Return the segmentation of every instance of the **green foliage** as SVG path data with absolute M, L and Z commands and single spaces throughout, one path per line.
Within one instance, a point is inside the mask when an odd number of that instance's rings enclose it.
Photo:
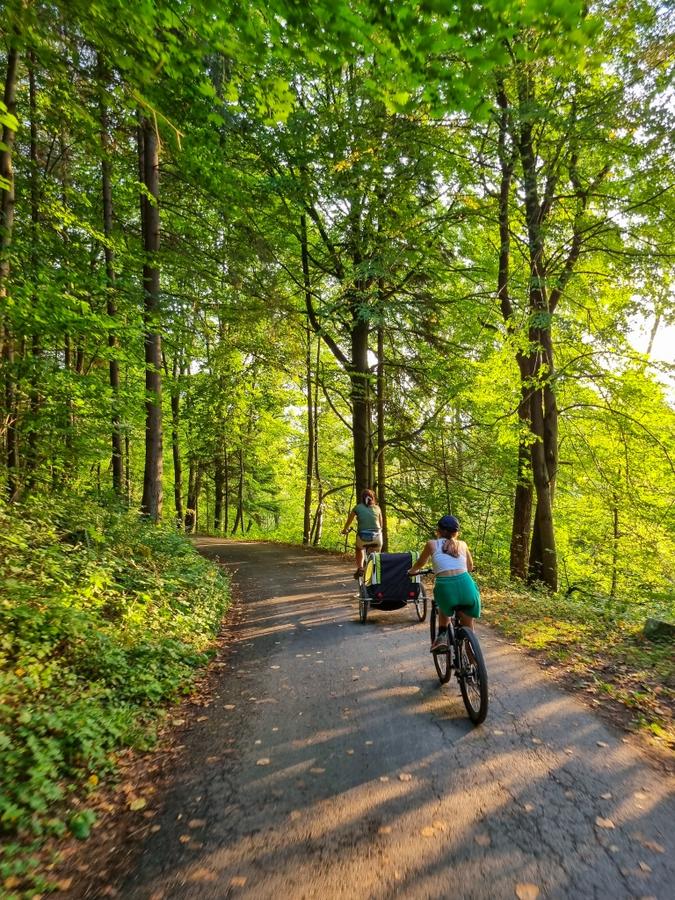
M 86 837 L 93 821 L 90 811 L 67 812 L 71 791 L 81 796 L 99 776 L 114 769 L 114 751 L 127 746 L 147 747 L 161 706 L 189 690 L 194 669 L 205 662 L 228 600 L 227 584 L 213 566 L 198 556 L 186 539 L 172 531 L 144 523 L 132 514 L 104 508 L 85 499 L 72 497 L 0 509 L 0 759 L 0 829 L 7 834 L 38 835 L 58 832 L 64 819 L 75 836 Z

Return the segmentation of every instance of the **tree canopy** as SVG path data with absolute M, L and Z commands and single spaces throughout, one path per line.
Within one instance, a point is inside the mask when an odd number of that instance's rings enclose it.
M 673 68 L 670 15 L 658 2 L 382 2 L 378 0 L 249 3 L 10 2 L 2 6 L 4 95 L 0 111 L 0 397 L 1 485 L 9 512 L 29 496 L 94 493 L 103 503 L 129 506 L 185 530 L 270 537 L 336 547 L 344 515 L 364 487 L 373 487 L 380 498 L 389 548 L 414 546 L 444 512 L 456 513 L 481 565 L 558 590 L 589 589 L 618 602 L 637 589 L 656 599 L 673 588 L 673 368 L 650 355 L 656 332 L 673 325 Z M 636 322 L 653 335 L 646 354 L 635 347 Z

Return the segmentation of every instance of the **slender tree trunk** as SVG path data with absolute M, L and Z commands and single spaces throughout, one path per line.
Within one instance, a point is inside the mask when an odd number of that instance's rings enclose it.
M 172 443 L 172 454 L 174 474 L 174 499 L 176 518 L 179 529 L 183 523 L 182 486 L 182 463 L 180 454 L 179 435 L 180 413 L 180 386 L 178 380 L 179 369 L 178 362 L 178 354 L 175 355 L 172 366 L 171 399 L 172 429 L 171 435 Z
M 226 446 L 223 450 L 224 476 L 224 508 L 223 531 L 224 535 L 228 533 L 229 521 L 230 490 L 229 487 L 229 455 Z
M 187 533 L 194 533 L 198 524 L 198 504 L 203 472 L 203 466 L 195 460 L 191 459 L 190 463 L 188 485 L 188 491 L 185 518 L 185 529 Z
M 100 110 L 101 169 L 101 181 L 103 212 L 104 252 L 106 279 L 106 310 L 108 318 L 114 323 L 117 315 L 115 296 L 115 282 L 114 253 L 112 244 L 113 234 L 112 167 L 111 161 L 110 130 L 108 110 L 102 94 L 107 82 L 107 74 L 99 55 L 98 66 L 101 93 Z M 109 362 L 109 381 L 112 395 L 111 412 L 111 461 L 113 490 L 119 498 L 123 498 L 123 461 L 121 423 L 119 405 L 119 390 L 120 386 L 119 363 L 116 355 L 117 349 L 117 341 L 114 324 L 108 332 Z
M 510 545 L 510 575 L 512 579 L 526 580 L 528 570 L 533 488 L 531 470 L 530 437 L 531 433 L 530 410 L 530 382 L 528 361 L 521 351 L 517 349 L 516 353 L 521 385 L 521 397 L 518 407 L 518 444 L 517 477 L 514 499 Z M 498 267 L 497 294 L 502 314 L 510 336 L 515 335 L 514 312 L 509 292 L 510 282 L 510 201 L 513 172 L 516 158 L 514 149 L 507 147 L 509 131 L 509 103 L 503 80 L 498 79 L 497 90 L 497 100 L 500 110 L 498 148 L 501 172 L 499 202 L 499 229 L 500 245 Z
M 619 540 L 620 535 L 619 522 L 619 514 L 618 497 L 615 491 L 613 494 L 612 519 L 613 532 L 612 549 L 611 579 L 610 592 L 610 597 L 613 601 L 616 598 L 618 574 Z
M 552 591 L 557 590 L 557 557 L 553 520 L 553 495 L 557 455 L 557 410 L 554 396 L 550 387 L 553 366 L 549 308 L 546 296 L 542 226 L 544 211 L 540 205 L 537 184 L 537 171 L 532 132 L 531 107 L 534 100 L 534 91 L 527 75 L 522 75 L 519 84 L 520 113 L 521 117 L 518 148 L 523 174 L 530 271 L 529 293 L 530 329 L 529 375 L 534 386 L 530 394 L 530 419 L 533 439 L 531 450 L 533 478 L 536 494 L 536 506 L 529 564 L 529 581 L 543 581 Z
M 312 370 L 312 347 L 311 340 L 312 332 L 309 325 L 306 329 L 306 392 L 307 414 L 307 447 L 303 526 L 303 546 L 310 543 L 312 492 L 312 487 L 314 464 L 315 434 Z
M 368 339 L 369 327 L 367 321 L 360 317 L 355 298 L 352 302 L 353 314 L 351 336 L 351 366 L 350 370 L 354 463 L 355 485 L 357 497 L 361 495 L 362 491 L 370 486 L 369 480 L 372 469 L 370 462 L 371 440 L 369 414 L 370 407 L 369 398 L 369 385 L 370 375 L 368 361 Z
M 15 137 L 15 130 L 5 123 L 2 130 L 2 146 L 0 150 L 0 175 L 8 187 L 0 191 L 0 307 L 3 317 L 3 354 L 5 369 L 6 432 L 5 440 L 7 478 L 7 495 L 10 502 L 18 498 L 19 486 L 18 436 L 14 364 L 14 338 L 7 315 L 8 285 L 11 267 L 10 256 L 12 241 L 15 207 L 15 197 L 12 155 Z M 18 52 L 15 46 L 10 46 L 7 58 L 7 67 L 3 99 L 7 111 L 13 115 L 16 111 L 16 95 Z
M 532 473 L 532 461 L 530 448 L 532 431 L 530 411 L 530 399 L 531 385 L 528 373 L 528 360 L 518 351 L 517 358 L 521 382 L 521 397 L 518 407 L 518 419 L 519 423 L 518 442 L 517 478 L 514 498 L 510 553 L 510 575 L 512 579 L 527 580 L 529 565 L 529 550 L 532 521 L 533 488 Z
M 383 322 L 379 322 L 377 333 L 377 381 L 376 385 L 377 399 L 377 495 L 382 516 L 382 528 L 383 552 L 388 552 L 387 495 L 385 445 L 385 387 L 384 332 Z
M 224 465 L 222 451 L 219 450 L 214 461 L 214 530 L 219 533 L 223 533 L 223 517 L 224 511 L 223 507 L 224 497 Z
M 157 522 L 162 516 L 163 495 L 162 410 L 160 310 L 160 276 L 157 259 L 160 242 L 159 193 L 159 168 L 158 137 L 151 121 L 145 116 L 141 122 L 139 146 L 142 169 L 142 181 L 149 196 L 143 195 L 141 199 L 144 258 L 143 273 L 145 334 L 146 396 L 146 430 L 143 493 L 141 508 L 142 513 Z
M 32 305 L 36 310 L 38 301 L 37 287 L 39 274 L 39 255 L 38 251 L 39 237 L 39 171 L 37 138 L 38 134 L 37 121 L 37 90 L 35 72 L 35 57 L 32 50 L 29 55 L 29 70 L 30 150 L 30 198 L 31 214 L 30 247 L 32 290 Z M 26 489 L 31 492 L 35 483 L 35 473 L 38 463 L 38 418 L 42 400 L 39 389 L 41 350 L 39 333 L 33 333 L 31 343 L 32 368 L 30 394 L 30 418 L 27 429 L 26 471 L 27 475 Z

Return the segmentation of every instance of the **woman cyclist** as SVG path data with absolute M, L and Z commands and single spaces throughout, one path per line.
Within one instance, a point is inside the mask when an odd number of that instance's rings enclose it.
M 373 491 L 369 489 L 364 489 L 361 495 L 361 501 L 350 512 L 341 534 L 347 535 L 353 519 L 357 518 L 356 557 L 357 568 L 354 577 L 358 578 L 364 574 L 365 547 L 374 552 L 379 552 L 382 547 L 382 514 Z
M 471 554 L 465 542 L 458 539 L 460 527 L 457 518 L 451 515 L 445 515 L 439 521 L 437 527 L 437 538 L 427 542 L 416 564 L 408 572 L 412 577 L 425 567 L 425 563 L 430 559 L 435 577 L 434 598 L 439 609 L 439 632 L 431 647 L 431 652 L 448 648 L 448 623 L 454 609 L 458 610 L 461 624 L 469 628 L 473 628 L 473 619 L 480 616 L 480 596 L 478 588 L 470 573 L 474 568 Z

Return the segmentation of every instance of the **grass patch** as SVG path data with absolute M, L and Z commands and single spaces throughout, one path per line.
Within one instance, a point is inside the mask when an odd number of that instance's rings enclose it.
M 116 753 L 125 748 L 147 748 L 153 744 L 156 726 L 166 705 L 189 692 L 196 669 L 207 661 L 229 597 L 227 581 L 215 566 L 199 556 L 188 540 L 171 529 L 142 522 L 136 513 L 107 510 L 83 499 L 41 500 L 38 506 L 0 506 L 0 838 L 0 884 L 7 897 L 31 896 L 45 886 L 28 878 L 32 868 L 29 852 L 48 837 L 70 832 L 85 839 L 95 819 L 85 800 L 115 769 Z
M 576 593 L 569 597 L 514 590 L 504 587 L 494 589 L 482 587 L 483 619 L 519 645 L 555 663 L 578 682 L 579 688 L 601 702 L 610 698 L 624 706 L 631 714 L 632 727 L 649 735 L 662 746 L 675 750 L 675 651 L 671 641 L 652 642 L 642 634 L 645 618 L 655 612 L 643 603 L 617 604 L 606 598 Z M 656 614 L 672 620 L 675 616 L 671 601 L 670 608 L 662 601 Z

